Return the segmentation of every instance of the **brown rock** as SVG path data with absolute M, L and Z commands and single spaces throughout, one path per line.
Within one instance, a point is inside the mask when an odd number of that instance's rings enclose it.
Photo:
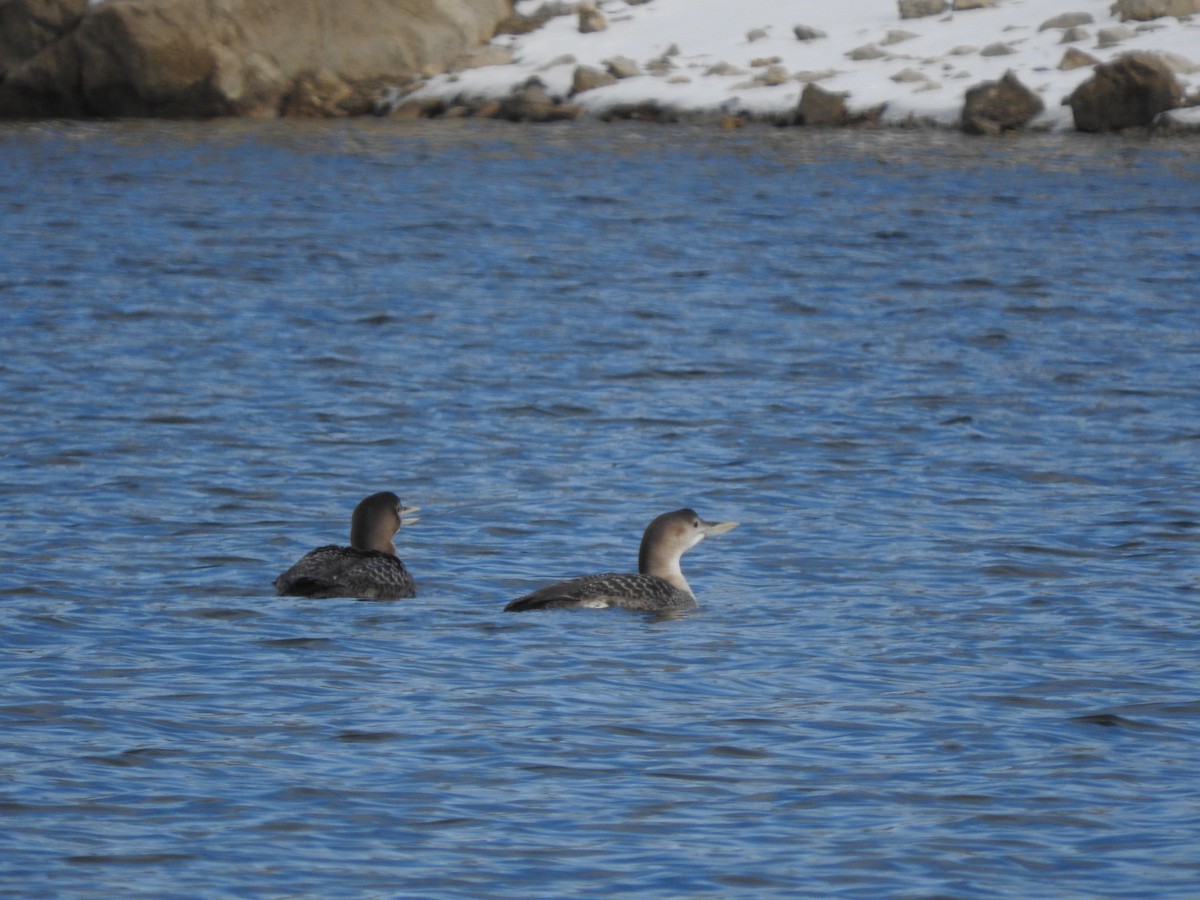
M 806 126 L 841 126 L 847 124 L 850 118 L 845 101 L 845 95 L 828 91 L 811 82 L 804 87 L 795 116 L 795 124 Z
M 32 64 L 17 72 L 0 60 L 5 77 L 0 86 L 0 116 L 62 114 L 63 107 L 101 116 L 157 116 L 276 115 L 282 110 L 309 115 L 334 115 L 368 110 L 370 97 L 383 86 L 444 70 L 467 49 L 490 38 L 497 24 L 512 11 L 508 0 L 245 0 L 109 0 L 86 8 L 76 27 L 53 42 L 68 44 Z M 15 2 L 29 6 L 53 0 L 9 0 L 0 9 L 9 14 Z M 46 109 L 30 108 L 40 99 Z
M 571 93 L 573 95 L 617 83 L 617 77 L 604 70 L 589 66 L 579 66 L 574 70 Z
M 1182 92 L 1171 70 L 1153 53 L 1135 52 L 1122 55 L 1110 62 L 1096 67 L 1095 75 L 1077 88 L 1068 99 L 1077 129 L 1086 132 L 1116 131 L 1126 128 L 1150 125 L 1156 116 L 1165 111 L 1179 106 L 1182 101 Z
M 83 16 L 88 6 L 88 0 L 0 0 L 0 75 L 5 69 L 27 61 L 72 30 Z
M 985 134 L 992 135 L 1022 128 L 1045 108 L 1043 102 L 1035 93 L 1025 86 L 1009 70 L 998 82 L 985 82 L 967 90 L 961 121 L 962 130 L 969 134 Z
M 947 0 L 898 0 L 900 18 L 904 19 L 925 17 L 939 14 L 945 11 L 948 6 Z
M 1147 21 L 1166 16 L 1182 17 L 1200 13 L 1200 0 L 1117 0 L 1111 7 L 1111 12 L 1122 20 Z
M 1058 66 L 1058 70 L 1067 71 L 1088 66 L 1094 66 L 1099 64 L 1099 60 L 1091 55 L 1075 47 L 1070 47 L 1065 52 Z

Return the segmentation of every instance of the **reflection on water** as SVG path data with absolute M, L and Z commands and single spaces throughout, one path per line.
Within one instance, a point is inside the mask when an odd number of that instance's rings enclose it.
M 939 135 L 582 126 L 531 130 L 483 123 L 9 125 L 0 133 L 2 462 L 0 804 L 12 825 L 0 839 L 0 873 L 31 896 L 75 893 L 510 896 L 633 893 L 649 896 L 1030 896 L 1052 875 L 1056 895 L 1189 897 L 1196 883 L 1197 722 L 1198 320 L 1200 173 L 1187 144 L 1029 137 L 1016 144 Z M 633 567 L 641 530 L 655 513 L 685 505 L 743 526 L 685 557 L 701 612 L 667 622 L 611 613 L 503 615 L 503 602 L 553 578 Z M 416 600 L 384 604 L 273 598 L 271 579 L 305 549 L 344 539 L 356 499 L 384 488 L 425 509 L 396 542 L 423 590 Z

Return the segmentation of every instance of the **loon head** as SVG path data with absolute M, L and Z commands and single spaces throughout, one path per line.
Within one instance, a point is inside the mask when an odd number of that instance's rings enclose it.
M 703 520 L 693 509 L 687 508 L 657 516 L 644 531 L 639 553 L 639 573 L 660 577 L 687 593 L 693 593 L 682 574 L 681 556 L 709 535 L 714 536 L 727 532 L 737 526 L 738 522 L 711 522 Z
M 393 541 L 394 536 L 401 526 L 415 523 L 418 519 L 410 515 L 418 511 L 420 507 L 404 507 L 396 493 L 385 491 L 368 496 L 357 505 L 352 515 L 350 537 L 350 544 L 354 549 L 379 551 L 395 555 L 396 551 Z

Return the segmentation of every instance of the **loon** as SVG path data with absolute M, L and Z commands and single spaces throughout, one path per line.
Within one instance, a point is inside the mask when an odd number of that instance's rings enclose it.
M 516 612 L 554 608 L 605 608 L 616 606 L 639 612 L 664 612 L 696 608 L 696 599 L 683 575 L 680 564 L 682 555 L 706 537 L 722 534 L 737 526 L 737 522 L 706 522 L 691 509 L 686 508 L 658 516 L 647 527 L 641 541 L 637 574 L 610 573 L 584 576 L 545 587 L 508 603 L 504 611 Z
M 274 581 L 278 594 L 316 598 L 353 597 L 364 599 L 386 600 L 414 597 L 416 590 L 413 578 L 396 554 L 393 538 L 402 524 L 411 524 L 418 519 L 403 517 L 418 511 L 419 507 L 404 507 L 396 493 L 385 491 L 368 496 L 358 504 L 352 515 L 349 547 L 329 545 L 312 550 Z

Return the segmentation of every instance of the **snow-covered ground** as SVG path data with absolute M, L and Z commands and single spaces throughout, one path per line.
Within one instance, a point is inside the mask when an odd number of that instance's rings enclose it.
M 1200 94 L 1200 15 L 1188 20 L 1167 17 L 1148 22 L 1121 22 L 1110 10 L 1111 0 L 995 0 L 995 7 L 948 12 L 924 18 L 900 19 L 897 0 L 650 0 L 632 5 L 624 0 L 599 0 L 595 4 L 608 22 L 604 30 L 581 34 L 577 14 L 557 16 L 529 35 L 499 35 L 492 43 L 511 50 L 514 61 L 433 78 L 416 97 L 501 97 L 536 74 L 553 94 L 568 95 L 576 66 L 603 67 L 616 56 L 633 60 L 644 74 L 623 78 L 615 84 L 577 94 L 571 100 L 598 114 L 608 107 L 652 101 L 686 111 L 744 113 L 759 116 L 786 114 L 795 108 L 806 81 L 814 80 L 827 91 L 846 93 L 851 111 L 885 105 L 884 122 L 899 123 L 915 119 L 947 125 L 958 123 L 966 90 L 980 82 L 999 79 L 1008 69 L 1042 98 L 1046 110 L 1031 126 L 1070 129 L 1073 119 L 1063 100 L 1092 73 L 1091 65 L 1061 71 L 1062 56 L 1071 46 L 1103 62 L 1134 49 L 1167 54 L 1186 94 Z M 1048 20 L 1065 13 L 1087 13 L 1093 21 L 1071 36 L 1061 27 L 1041 28 Z M 530 16 L 548 0 L 522 0 L 516 11 Z M 795 26 L 805 26 L 825 34 L 810 40 L 797 39 Z M 874 59 L 853 59 L 852 54 L 870 46 L 881 53 Z M 670 64 L 651 74 L 649 64 L 666 56 Z M 1200 109 L 1176 115 L 1200 123 Z M 771 65 L 771 78 L 782 84 L 761 84 Z M 718 75 L 721 63 L 738 70 Z

